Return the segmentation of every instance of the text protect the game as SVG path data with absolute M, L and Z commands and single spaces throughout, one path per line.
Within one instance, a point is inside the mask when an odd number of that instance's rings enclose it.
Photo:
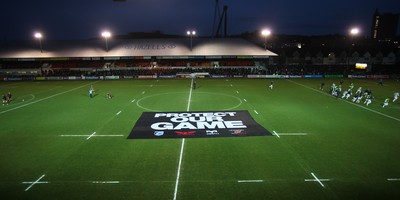
M 144 112 L 136 123 L 127 139 L 146 139 L 169 138 L 183 138 L 206 137 L 223 137 L 246 136 L 263 136 L 272 135 L 272 134 L 256 122 L 247 111 L 199 111 L 195 112 Z

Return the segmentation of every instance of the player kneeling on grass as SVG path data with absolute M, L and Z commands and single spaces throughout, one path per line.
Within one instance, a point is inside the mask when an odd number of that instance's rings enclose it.
M 12 101 L 12 94 L 9 92 L 8 91 L 7 97 L 8 103 Z
M 364 102 L 365 105 L 367 106 L 372 103 L 372 99 L 373 99 L 372 95 L 368 95 L 366 98 L 366 100 Z
M 362 100 L 363 96 L 362 95 L 358 95 L 356 102 L 356 103 L 360 103 Z
M 3 107 L 5 104 L 8 104 L 8 101 L 7 96 L 8 95 L 4 94 L 2 100 Z
M 110 99 L 113 97 L 112 93 L 110 92 L 107 93 L 107 98 Z

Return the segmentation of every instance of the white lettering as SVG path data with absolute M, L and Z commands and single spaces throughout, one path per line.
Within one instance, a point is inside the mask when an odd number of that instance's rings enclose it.
M 159 123 L 155 123 L 151 125 L 151 128 L 154 130 L 172 130 L 173 128 L 173 124 L 168 122 L 157 122 Z
M 225 128 L 225 126 L 223 122 L 222 121 L 220 122 L 210 122 L 212 123 L 204 122 L 197 122 L 197 128 L 200 129 L 205 129 L 206 126 L 209 129 L 215 129 L 217 127 L 221 129 L 221 128 Z
M 204 113 L 156 113 L 154 117 L 156 118 L 165 117 L 169 118 L 176 117 L 220 117 L 231 116 L 235 116 L 236 112 L 217 112 L 213 113 L 211 112 L 208 112 Z
M 174 117 L 176 118 L 171 118 L 171 121 L 174 122 L 187 122 L 188 120 L 188 118 L 182 117 Z
M 189 120 L 191 122 L 201 122 L 205 121 L 206 118 L 204 117 L 190 117 Z
M 244 126 L 242 121 L 225 121 L 226 128 L 247 128 L 247 127 L 245 124 Z
M 208 122 L 215 121 L 223 121 L 222 117 L 209 116 L 208 118 L 207 116 L 207 120 Z
M 190 123 L 188 122 L 184 122 L 179 124 L 174 128 L 174 130 L 189 129 L 198 129 Z

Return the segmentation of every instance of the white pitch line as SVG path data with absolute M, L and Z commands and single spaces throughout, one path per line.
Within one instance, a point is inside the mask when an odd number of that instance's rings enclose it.
M 122 111 L 120 111 L 115 115 L 119 115 Z
M 280 135 L 291 136 L 304 136 L 308 134 L 306 133 L 279 133 Z
M 135 102 L 135 100 L 134 98 L 131 102 L 131 103 Z
M 347 101 L 342 99 L 338 99 L 358 107 L 380 115 L 394 120 L 400 122 L 400 119 L 395 117 L 390 116 L 380 112 L 363 106 L 352 102 L 351 101 Z M 321 93 L 325 95 L 332 96 L 327 93 L 321 92 L 321 91 L 307 86 L 296 82 L 291 80 L 288 80 L 288 81 L 304 87 L 317 92 Z
M 86 140 L 88 140 L 96 134 L 96 132 L 93 132 L 89 137 L 88 136 Z
M 318 177 L 313 174 L 315 173 L 311 173 L 311 174 L 320 185 L 325 188 L 325 185 L 323 184 L 321 180 L 323 179 L 318 179 Z
M 185 138 L 182 139 L 181 148 L 179 162 L 178 167 L 176 181 L 175 185 L 174 196 L 173 200 L 176 200 L 177 196 L 177 194 L 179 182 L 181 167 L 182 160 L 184 147 L 185 139 Z
M 243 183 L 256 182 L 265 182 L 262 180 L 238 180 L 239 183 Z
M 305 179 L 305 182 L 316 182 L 319 180 L 313 179 Z M 326 181 L 330 181 L 330 179 L 319 179 L 321 182 Z
M 190 109 L 190 105 L 192 93 L 193 83 L 194 82 L 193 79 L 192 79 L 190 88 L 188 100 L 187 109 L 185 110 L 189 111 Z
M 91 137 L 121 137 L 125 135 L 123 135 L 94 135 Z
M 40 178 L 33 182 L 32 182 L 30 186 L 25 189 L 25 191 L 27 191 L 36 184 L 39 184 L 40 179 L 41 180 L 45 175 L 44 173 Z M 41 183 L 46 183 L 44 182 L 40 182 Z
M 388 178 L 387 181 L 400 181 L 400 178 Z
M 1 111 L 0 114 L 1 114 L 11 111 L 21 108 L 37 103 L 54 97 L 70 92 L 87 86 L 87 85 L 94 84 L 92 83 L 88 83 L 90 84 L 86 84 L 69 90 L 62 92 L 46 97 L 42 99 L 39 99 L 35 101 L 18 106 L 7 110 Z M 93 83 L 99 82 L 97 81 Z
M 177 174 L 176 179 L 174 192 L 174 196 L 173 200 L 176 200 L 177 196 L 179 182 L 181 167 L 183 155 L 185 140 L 185 138 L 182 139 L 180 155 L 178 165 Z M 192 93 L 193 84 L 194 80 L 192 79 L 189 93 L 187 109 L 187 112 L 189 112 L 190 108 L 191 97 Z
M 255 110 L 253 111 L 257 114 L 260 114 Z
M 280 135 L 275 131 L 273 131 L 274 134 L 279 138 L 280 138 Z
M 59 135 L 62 137 L 90 137 L 88 136 L 95 137 L 121 137 L 125 135 Z
M 117 184 L 121 182 L 117 181 L 92 181 L 92 183 L 97 184 Z

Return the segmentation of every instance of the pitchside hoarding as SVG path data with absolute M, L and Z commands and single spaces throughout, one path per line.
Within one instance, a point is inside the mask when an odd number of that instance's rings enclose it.
M 243 110 L 239 111 L 207 111 L 185 112 L 143 112 L 133 128 L 127 139 L 148 139 L 171 138 L 185 138 L 208 137 L 228 137 L 259 136 L 265 136 L 272 135 L 270 132 L 258 124 L 251 116 L 248 111 Z

